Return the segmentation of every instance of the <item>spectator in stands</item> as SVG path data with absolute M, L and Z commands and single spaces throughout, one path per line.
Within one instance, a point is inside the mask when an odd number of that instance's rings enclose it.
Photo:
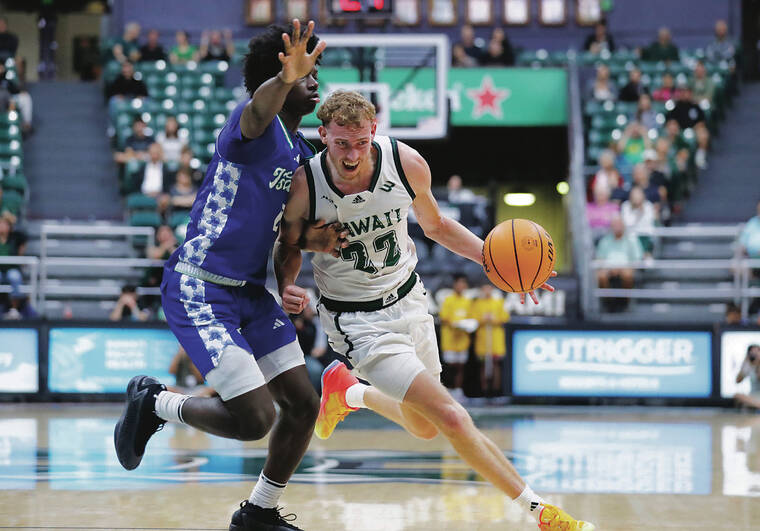
M 121 294 L 118 299 L 115 306 L 108 317 L 112 321 L 147 321 L 150 313 L 139 308 L 136 287 L 130 285 L 126 285 L 121 289 Z
M 683 82 L 678 85 L 677 100 L 673 109 L 668 112 L 666 116 L 668 120 L 673 119 L 677 121 L 681 129 L 693 128 L 697 140 L 698 148 L 695 154 L 695 164 L 701 169 L 706 168 L 706 163 L 707 150 L 709 146 L 709 133 L 706 126 L 706 116 L 700 105 L 694 102 L 691 88 L 688 83 Z
M 0 306 L 4 320 L 26 320 L 39 318 L 39 316 L 29 300 L 28 296 L 22 293 L 18 295 L 12 296 L 5 295 Z
M 140 54 L 139 38 L 141 29 L 137 22 L 130 22 L 125 27 L 123 37 L 115 42 L 112 48 L 112 54 L 114 59 L 120 63 L 129 62 L 136 62 L 141 59 Z
M 606 233 L 610 226 L 611 220 L 619 214 L 620 207 L 618 203 L 611 201 L 611 192 L 608 187 L 598 186 L 593 189 L 593 202 L 587 203 L 586 210 L 589 226 L 596 237 Z
M 616 189 L 624 186 L 624 179 L 618 170 L 615 166 L 615 153 L 611 150 L 607 149 L 602 152 L 599 157 L 600 168 L 595 174 L 590 182 L 587 196 L 587 200 L 593 199 L 593 190 L 600 186 L 607 189 L 610 194 Z
M 711 77 L 707 75 L 707 72 L 704 64 L 702 61 L 698 61 L 695 66 L 691 83 L 692 92 L 694 100 L 699 104 L 702 104 L 703 102 L 712 103 L 715 91 L 715 84 Z
M 605 268 L 597 271 L 597 280 L 600 288 L 606 288 L 619 283 L 622 288 L 631 289 L 634 285 L 634 270 L 629 266 L 643 259 L 643 251 L 639 239 L 634 235 L 627 233 L 622 219 L 617 216 L 612 219 L 610 227 L 612 231 L 601 238 L 597 245 L 596 252 L 596 259 L 605 262 Z M 615 310 L 624 309 L 628 301 L 622 300 L 614 302 L 610 309 Z
M 618 100 L 626 102 L 638 102 L 641 95 L 644 94 L 648 94 L 648 89 L 641 83 L 641 71 L 637 68 L 632 68 L 629 72 L 629 82 L 619 91 Z
M 742 253 L 750 258 L 755 259 L 760 258 L 760 202 L 757 203 L 757 215 L 749 219 L 741 231 L 739 238 L 739 243 Z
M 449 203 L 466 203 L 474 201 L 475 195 L 470 189 L 463 187 L 463 183 L 461 177 L 457 174 L 450 176 L 447 182 L 447 198 Z
M 180 211 L 185 211 L 189 212 L 192 207 L 194 201 L 197 193 L 197 189 L 193 183 L 189 173 L 185 168 L 181 168 L 176 172 L 175 182 L 171 187 L 169 193 L 169 206 L 173 212 Z
M 487 49 L 481 60 L 480 64 L 483 66 L 495 66 L 499 67 L 508 66 L 507 62 L 509 59 L 505 52 L 502 43 L 496 40 L 489 41 Z
M 478 64 L 476 60 L 472 57 L 467 54 L 464 47 L 461 43 L 455 43 L 452 48 L 452 67 L 463 67 L 467 68 L 476 67 Z
M 648 47 L 643 50 L 641 55 L 643 60 L 657 62 L 661 61 L 668 62 L 678 62 L 680 58 L 678 47 L 672 41 L 671 31 L 666 27 L 661 27 L 658 32 L 658 39 Z
M 451 395 L 460 402 L 466 399 L 463 391 L 464 375 L 464 366 L 467 361 L 470 345 L 470 331 L 463 327 L 469 317 L 471 305 L 471 300 L 464 294 L 468 287 L 467 276 L 458 273 L 454 277 L 453 293 L 445 298 L 440 308 L 439 315 L 441 326 L 441 347 L 444 362 L 448 365 L 453 373 Z
M 653 148 L 647 130 L 640 122 L 632 121 L 626 127 L 617 145 L 618 151 L 626 163 L 632 166 L 643 161 L 644 150 Z
M 651 97 L 648 94 L 644 93 L 639 96 L 637 109 L 633 120 L 640 122 L 647 130 L 657 129 L 658 125 L 657 120 L 657 113 L 653 110 Z
M 199 54 L 201 61 L 224 61 L 229 62 L 235 53 L 235 49 L 231 29 L 225 29 L 223 33 L 217 30 L 210 31 L 204 30 L 202 33 Z
M 8 31 L 7 18 L 4 16 L 0 16 L 0 61 L 4 61 L 10 58 L 15 58 L 18 50 L 19 40 L 16 34 Z
M 185 64 L 191 61 L 196 61 L 198 58 L 198 52 L 197 48 L 189 43 L 189 38 L 187 32 L 180 30 L 175 33 L 176 45 L 170 50 L 170 60 L 172 64 Z
M 0 188 L 0 218 L 6 219 L 12 226 L 16 223 L 19 212 L 19 206 L 17 202 L 11 202 L 3 200 L 3 190 L 4 189 Z
M 655 146 L 659 144 L 665 156 L 662 163 L 656 147 L 654 150 L 646 150 L 644 154 L 645 166 L 648 173 L 651 185 L 656 186 L 659 194 L 658 218 L 663 224 L 667 224 L 670 219 L 670 210 L 669 203 L 671 196 L 669 191 L 670 183 L 671 169 L 668 165 L 667 157 L 668 147 L 668 140 L 661 137 L 656 141 Z
M 753 344 L 748 346 L 746 355 L 739 372 L 736 377 L 736 383 L 740 383 L 746 378 L 750 378 L 750 395 L 740 393 L 735 396 L 736 405 L 749 407 L 755 409 L 760 409 L 760 345 Z
M 492 32 L 488 47 L 487 54 L 483 61 L 483 64 L 489 64 L 495 66 L 512 66 L 515 62 L 514 52 L 512 46 L 503 29 L 496 27 Z
M 147 35 L 147 42 L 140 49 L 141 61 L 151 61 L 166 60 L 166 53 L 159 40 L 160 35 L 158 29 L 150 29 Z
M 606 22 L 603 18 L 594 25 L 594 32 L 588 35 L 584 43 L 583 49 L 593 54 L 597 55 L 604 51 L 610 52 L 614 52 L 615 46 L 613 37 L 609 34 Z
M 168 370 L 169 373 L 175 376 L 175 386 L 167 386 L 167 390 L 193 396 L 210 397 L 218 395 L 213 388 L 205 384 L 205 380 L 193 363 L 181 345 L 170 363 Z
M 653 92 L 652 97 L 655 101 L 659 101 L 664 102 L 675 98 L 676 94 L 675 81 L 673 75 L 669 72 L 665 72 L 662 77 L 662 85 Z
M 657 184 L 651 182 L 649 167 L 643 162 L 641 163 L 637 163 L 633 168 L 632 176 L 633 180 L 633 185 L 640 187 L 644 194 L 646 199 L 651 202 L 657 208 L 662 199 L 661 195 L 666 193 L 664 188 L 661 190 Z
M 204 174 L 200 169 L 200 161 L 194 158 L 194 155 L 191 147 L 186 145 L 181 150 L 179 170 L 183 169 L 186 170 L 191 177 L 193 183 L 198 187 L 204 178 Z
M 321 390 L 321 376 L 325 366 L 314 356 L 315 348 L 319 341 L 319 334 L 323 333 L 321 327 L 318 326 L 318 319 L 315 318 L 315 313 L 311 306 L 307 304 L 302 313 L 297 315 L 290 316 L 296 330 L 296 335 L 302 351 L 305 355 L 304 360 L 310 380 L 318 394 Z
M 601 64 L 597 67 L 595 80 L 590 80 L 589 87 L 587 91 L 590 98 L 599 101 L 613 101 L 616 99 L 618 91 L 616 86 L 610 79 L 610 72 L 609 67 L 605 64 Z
M 101 69 L 101 56 L 96 44 L 97 38 L 86 36 L 81 36 L 76 39 L 74 51 L 74 71 L 78 73 L 81 81 L 94 81 L 100 77 Z
M 167 116 L 165 124 L 164 131 L 159 132 L 154 139 L 162 146 L 164 153 L 164 159 L 168 162 L 180 163 L 182 149 L 187 145 L 187 140 L 179 137 L 179 125 L 175 116 Z
M 729 326 L 745 326 L 748 324 L 747 320 L 742 318 L 741 310 L 739 306 L 732 302 L 731 302 L 726 305 L 724 320 L 724 325 Z
M 728 27 L 725 20 L 718 20 L 715 25 L 715 39 L 707 45 L 705 52 L 706 58 L 711 62 L 717 62 L 723 60 L 727 61 L 732 64 L 735 58 L 737 50 L 736 43 L 728 36 Z
M 165 168 L 162 145 L 156 142 L 149 146 L 148 153 L 148 159 L 146 162 L 140 186 L 141 193 L 158 199 L 168 187 L 168 183 L 172 181 L 172 177 L 169 171 Z
M 17 231 L 13 231 L 13 226 L 10 220 L 4 216 L 0 216 L 0 256 L 21 256 L 25 254 L 26 242 L 26 236 L 23 232 Z M 11 288 L 11 298 L 21 296 L 21 286 L 23 279 L 19 265 L 11 264 L 0 264 L 0 282 L 9 284 Z
M 656 211 L 653 203 L 646 198 L 644 192 L 640 186 L 635 185 L 631 188 L 628 200 L 624 201 L 621 206 L 621 217 L 625 226 L 626 231 L 638 237 L 645 255 L 651 256 L 653 248 L 652 236 L 656 220 Z
M 155 242 L 148 246 L 146 253 L 148 259 L 166 261 L 177 248 L 178 243 L 173 231 L 168 225 L 162 225 L 157 228 L 155 235 Z M 162 280 L 163 266 L 147 268 L 140 284 L 146 287 L 153 288 L 159 287 Z M 160 296 L 152 295 L 147 295 L 142 298 L 143 307 L 158 310 L 161 305 Z
M 478 322 L 478 326 L 475 336 L 475 353 L 480 363 L 481 388 L 487 397 L 502 395 L 501 376 L 503 368 L 502 363 L 506 353 L 506 342 L 504 326 L 509 320 L 510 316 L 504 305 L 504 300 L 494 295 L 493 285 L 487 279 L 481 286 L 479 295 L 472 303 L 470 316 Z
M 147 160 L 148 156 L 148 147 L 155 142 L 154 138 L 146 133 L 146 124 L 141 117 L 137 116 L 133 119 L 132 130 L 132 134 L 126 139 L 124 151 L 114 153 L 114 159 L 117 163 L 124 164 L 133 159 Z
M 144 98 L 148 96 L 148 92 L 147 87 L 141 79 L 137 79 L 134 74 L 134 65 L 128 61 L 124 61 L 121 66 L 121 72 L 108 86 L 106 90 L 106 94 L 109 104 L 109 116 L 111 123 L 115 123 L 119 103 L 127 98 Z
M 482 47 L 477 45 L 475 41 L 475 33 L 473 27 L 468 24 L 464 24 L 461 28 L 460 33 L 461 41 L 460 41 L 464 48 L 466 54 L 474 59 L 479 64 L 484 55 L 484 51 Z

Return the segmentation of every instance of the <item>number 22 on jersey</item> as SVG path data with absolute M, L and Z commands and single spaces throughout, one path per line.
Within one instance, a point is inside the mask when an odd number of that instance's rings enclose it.
M 367 247 L 363 241 L 353 241 L 346 247 L 341 250 L 341 257 L 343 261 L 353 262 L 354 269 L 363 271 L 369 274 L 378 274 L 378 269 L 370 257 Z M 382 261 L 382 268 L 395 266 L 399 261 L 401 254 L 395 230 L 391 230 L 376 237 L 373 241 L 373 246 L 375 253 L 386 252 Z

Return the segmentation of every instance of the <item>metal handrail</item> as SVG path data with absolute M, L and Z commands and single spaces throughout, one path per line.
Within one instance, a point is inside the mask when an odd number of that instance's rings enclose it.
M 741 224 L 726 226 L 705 226 L 691 225 L 672 227 L 654 227 L 648 235 L 664 238 L 732 238 L 736 238 L 745 224 Z
M 595 270 L 604 269 L 666 269 L 670 270 L 679 269 L 738 269 L 760 267 L 760 260 L 738 259 L 719 259 L 687 260 L 657 259 L 654 260 L 634 262 L 624 265 L 610 264 L 603 260 L 595 260 L 591 261 L 591 268 Z
M 150 242 L 154 242 L 155 232 L 154 227 L 142 227 L 103 225 L 42 224 L 40 231 L 40 245 L 39 294 L 37 300 L 38 307 L 42 313 L 45 307 L 45 297 L 48 292 L 48 266 L 83 265 L 98 267 L 112 267 L 116 265 L 131 267 L 154 267 L 153 264 L 140 264 L 128 265 L 129 259 L 113 259 L 116 263 L 105 265 L 108 258 L 92 259 L 80 259 L 63 257 L 50 259 L 47 255 L 48 237 L 52 235 L 85 237 L 89 236 L 112 237 L 126 237 L 143 236 Z M 87 287 L 71 286 L 80 290 Z M 149 259 L 133 259 L 135 260 L 147 260 Z
M 593 240 L 590 227 L 585 214 L 586 205 L 584 167 L 585 151 L 578 67 L 574 54 L 568 60 L 568 93 L 569 109 L 568 136 L 570 160 L 569 174 L 570 188 L 569 198 L 570 204 L 568 212 L 575 269 L 578 273 L 581 308 L 582 314 L 591 317 L 595 316 L 598 312 L 598 299 L 592 297 L 592 290 L 594 279 L 591 274 L 589 263 L 593 254 Z
M 35 256 L 0 256 L 0 264 L 7 265 L 29 266 L 30 270 L 29 275 L 29 284 L 21 284 L 20 289 L 21 293 L 28 294 L 30 301 L 36 301 L 38 296 L 39 282 L 39 273 L 40 259 Z M 0 292 L 5 293 L 10 293 L 11 289 L 10 285 L 0 285 Z

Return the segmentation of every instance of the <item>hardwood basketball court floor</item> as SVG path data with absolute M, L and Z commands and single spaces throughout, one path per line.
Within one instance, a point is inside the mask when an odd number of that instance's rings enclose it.
M 713 409 L 617 407 L 515 407 L 471 409 L 476 422 L 505 452 L 536 492 L 577 516 L 595 522 L 599 531 L 688 530 L 760 530 L 760 415 Z M 168 425 L 151 440 L 141 467 L 129 473 L 119 466 L 113 450 L 112 433 L 121 405 L 8 404 L 0 406 L 0 529 L 56 530 L 226 530 L 236 505 L 249 494 L 264 461 L 267 442 L 245 443 L 212 437 L 185 426 Z M 296 524 L 308 531 L 393 531 L 536 530 L 531 517 L 469 470 L 441 437 L 431 441 L 419 441 L 368 411 L 352 414 L 327 442 L 315 438 L 283 498 L 284 511 L 298 514 Z

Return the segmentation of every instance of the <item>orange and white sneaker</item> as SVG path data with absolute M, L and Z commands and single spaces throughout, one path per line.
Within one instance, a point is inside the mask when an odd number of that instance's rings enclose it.
M 551 505 L 545 505 L 539 515 L 538 522 L 538 526 L 541 531 L 594 531 L 595 527 L 592 523 L 576 520 L 560 509 Z
M 315 435 L 321 439 L 329 439 L 338 423 L 342 421 L 348 414 L 360 408 L 349 407 L 346 402 L 346 392 L 348 388 L 359 382 L 357 378 L 351 374 L 345 364 L 336 359 L 324 369 L 321 377 L 322 391 L 319 414 L 315 426 Z

